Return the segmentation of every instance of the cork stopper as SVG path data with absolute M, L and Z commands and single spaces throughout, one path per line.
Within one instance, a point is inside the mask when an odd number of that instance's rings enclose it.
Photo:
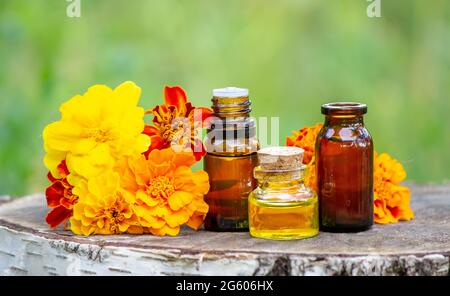
M 260 149 L 257 153 L 259 162 L 261 169 L 270 170 L 293 170 L 300 169 L 304 166 L 302 164 L 304 152 L 303 148 L 293 147 L 288 147 L 269 147 Z

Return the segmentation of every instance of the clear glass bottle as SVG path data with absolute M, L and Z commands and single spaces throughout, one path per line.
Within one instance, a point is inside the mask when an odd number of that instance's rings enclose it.
M 368 110 L 365 104 L 349 102 L 340 102 L 322 105 L 321 111 L 325 116 L 325 123 L 318 135 L 316 143 L 316 169 L 318 185 L 320 220 L 320 229 L 325 231 L 338 232 L 355 232 L 369 229 L 373 223 L 373 142 L 369 132 L 364 125 L 363 116 Z
M 256 186 L 256 181 L 253 177 L 253 169 L 257 164 L 256 151 L 260 148 L 256 135 L 256 127 L 255 120 L 250 117 L 251 107 L 248 89 L 229 87 L 227 88 L 213 90 L 212 107 L 214 112 L 208 123 L 205 145 L 207 153 L 204 159 L 204 169 L 208 173 L 210 181 L 210 190 L 205 199 L 209 206 L 209 210 L 204 223 L 205 229 L 213 231 L 248 231 L 248 195 Z
M 303 149 L 294 147 L 272 147 L 270 148 L 264 148 L 258 151 L 259 166 L 255 168 L 254 175 L 258 182 L 258 187 L 249 195 L 249 212 L 250 234 L 255 237 L 262 238 L 280 240 L 289 240 L 307 238 L 317 235 L 319 230 L 318 217 L 318 199 L 315 192 L 306 187 L 303 180 L 303 176 L 305 167 L 302 163 L 304 151 Z

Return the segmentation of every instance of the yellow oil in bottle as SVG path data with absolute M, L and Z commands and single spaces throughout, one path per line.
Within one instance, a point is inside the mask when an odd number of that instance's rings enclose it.
M 249 227 L 250 233 L 253 237 L 280 240 L 288 240 L 308 238 L 317 235 L 319 231 L 318 200 L 316 193 L 305 185 L 303 177 L 305 167 L 302 163 L 304 149 L 293 147 L 270 147 L 261 149 L 257 153 L 259 162 L 259 166 L 254 169 L 254 176 L 258 182 L 258 186 L 249 196 L 248 205 L 249 219 Z
M 252 192 L 249 198 L 249 208 L 250 234 L 255 237 L 279 240 L 286 240 L 306 238 L 314 236 L 318 234 L 318 199 L 316 195 L 304 201 L 280 201 L 258 200 Z

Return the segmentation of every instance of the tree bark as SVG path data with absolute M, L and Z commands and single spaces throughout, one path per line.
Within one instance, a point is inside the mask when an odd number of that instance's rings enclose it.
M 158 237 L 149 235 L 95 236 L 88 237 L 76 236 L 69 231 L 49 229 L 44 220 L 47 211 L 44 195 L 34 195 L 0 204 L 0 274 L 5 275 L 449 275 L 450 257 L 450 186 L 424 186 L 412 185 L 412 206 L 415 213 L 415 220 L 387 225 L 375 225 L 369 231 L 351 234 L 320 233 L 317 237 L 298 241 L 274 241 L 251 238 L 248 233 L 220 233 L 183 229 L 179 237 Z

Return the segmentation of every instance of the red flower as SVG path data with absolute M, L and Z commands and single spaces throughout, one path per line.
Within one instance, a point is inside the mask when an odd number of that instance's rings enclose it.
M 47 204 L 52 210 L 47 214 L 46 218 L 46 222 L 53 228 L 54 228 L 63 223 L 67 222 L 72 215 L 73 210 L 72 209 L 74 205 L 77 201 L 78 197 L 73 194 L 72 191 L 73 186 L 70 185 L 66 178 L 69 174 L 69 172 L 65 161 L 63 160 L 58 167 L 61 178 L 57 179 L 52 176 L 51 173 L 48 173 L 48 178 L 52 185 L 47 188 L 46 191 Z
M 151 144 L 148 150 L 145 154 L 147 158 L 152 150 L 157 149 L 161 150 L 170 147 L 177 147 L 185 150 L 188 149 L 192 151 L 195 157 L 196 161 L 200 160 L 206 153 L 204 146 L 198 133 L 200 128 L 204 126 L 206 119 L 211 116 L 212 110 L 205 107 L 193 107 L 188 100 L 185 92 L 181 87 L 177 86 L 172 87 L 166 86 L 164 89 L 165 104 L 159 105 L 146 113 L 149 114 L 154 114 L 153 125 L 146 125 L 144 133 L 150 136 L 151 140 Z

